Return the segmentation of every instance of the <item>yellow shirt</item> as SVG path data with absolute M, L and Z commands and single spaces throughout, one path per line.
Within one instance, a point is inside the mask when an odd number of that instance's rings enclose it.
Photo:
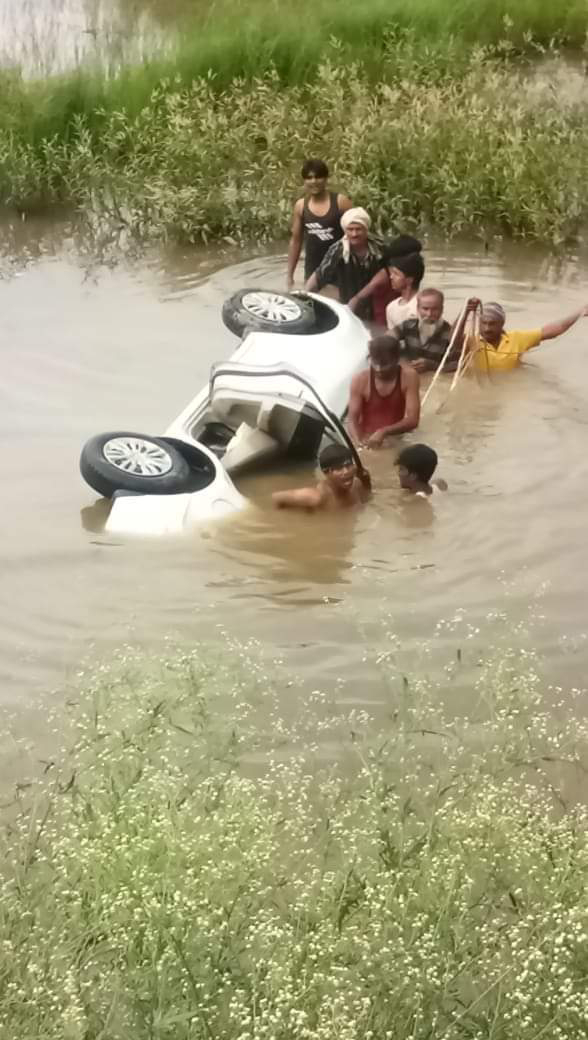
M 539 345 L 541 341 L 541 328 L 527 331 L 516 331 L 504 332 L 497 347 L 489 344 L 481 337 L 474 338 L 472 346 L 476 351 L 474 363 L 479 371 L 510 371 L 518 365 L 521 354 Z

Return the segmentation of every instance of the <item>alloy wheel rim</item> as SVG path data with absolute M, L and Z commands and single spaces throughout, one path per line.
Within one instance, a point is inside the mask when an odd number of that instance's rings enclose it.
M 301 316 L 301 309 L 296 301 L 281 294 L 275 293 L 253 291 L 244 295 L 242 299 L 242 306 L 248 313 L 255 317 L 281 324 L 289 323 L 298 320 Z
M 150 441 L 138 437 L 125 436 L 113 438 L 106 442 L 103 448 L 103 455 L 106 461 L 122 472 L 141 477 L 157 477 L 165 475 L 172 469 L 172 458 L 164 448 Z

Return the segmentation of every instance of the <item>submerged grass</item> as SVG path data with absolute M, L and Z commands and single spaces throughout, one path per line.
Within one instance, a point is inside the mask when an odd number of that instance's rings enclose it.
M 237 81 L 221 92 L 206 78 L 188 86 L 161 84 L 138 114 L 102 110 L 91 118 L 74 118 L 67 135 L 29 141 L 15 130 L 0 129 L 0 197 L 25 211 L 55 201 L 74 201 L 83 212 L 141 237 L 190 241 L 266 239 L 285 233 L 298 183 L 300 158 L 315 153 L 334 161 L 337 183 L 370 210 L 385 233 L 396 227 L 436 228 L 446 233 L 506 233 L 562 245 L 582 231 L 588 212 L 584 173 L 588 165 L 588 117 L 583 100 L 567 101 L 545 81 L 541 84 L 479 50 L 458 56 L 451 50 L 425 58 L 417 40 L 389 40 L 384 81 L 374 85 L 363 66 L 323 62 L 312 84 L 284 88 L 275 71 L 250 83 Z
M 437 691 L 390 674 L 388 719 L 381 725 L 358 710 L 344 717 L 316 691 L 288 725 L 279 712 L 281 679 L 269 679 L 250 652 L 242 653 L 241 672 L 199 651 L 150 669 L 128 659 L 88 684 L 86 698 L 76 710 L 73 747 L 51 783 L 48 778 L 5 832 L 5 866 L 0 905 L 0 1037 L 163 1040 L 272 1040 L 537 1040 L 541 1037 L 581 1040 L 588 1021 L 588 841 L 586 808 L 569 803 L 564 781 L 587 775 L 588 726 L 566 719 L 555 704 L 548 713 L 532 660 L 511 655 L 482 669 L 471 693 L 479 717 L 469 721 L 444 711 Z M 330 762 L 319 756 L 320 746 L 341 748 Z

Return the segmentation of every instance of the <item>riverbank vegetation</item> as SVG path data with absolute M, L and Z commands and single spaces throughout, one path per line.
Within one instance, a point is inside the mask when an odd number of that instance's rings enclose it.
M 588 24 L 585 3 L 572 0 L 556 5 L 465 0 L 452 6 L 438 0 L 421 0 L 410 5 L 373 0 L 366 5 L 327 2 L 301 9 L 260 0 L 247 8 L 236 0 L 224 0 L 205 14 L 168 54 L 110 78 L 84 68 L 67 77 L 26 83 L 16 74 L 4 72 L 0 97 L 0 201 L 24 213 L 56 203 L 74 203 L 87 217 L 129 230 L 136 237 L 187 241 L 269 239 L 286 233 L 293 199 L 299 190 L 300 158 L 317 153 L 329 159 L 339 184 L 376 215 L 382 230 L 435 227 L 443 233 L 510 234 L 560 245 L 574 239 L 585 225 L 588 205 L 584 189 L 588 128 L 584 94 L 551 81 L 548 66 L 539 64 L 556 44 L 582 46 Z
M 302 705 L 300 691 L 268 672 L 247 650 L 231 648 L 243 671 L 231 670 L 225 646 L 218 662 L 199 650 L 156 666 L 128 658 L 86 683 L 86 695 L 73 710 L 72 748 L 59 767 L 48 762 L 45 777 L 4 831 L 0 958 L 0 1037 L 100 1040 L 193 1040 L 197 1038 L 319 1040 L 537 1040 L 541 1037 L 581 1040 L 588 1020 L 588 842 L 585 791 L 588 749 L 584 696 L 577 691 L 565 708 L 541 685 L 528 656 L 507 655 L 475 671 L 468 696 L 468 721 L 440 703 L 464 683 L 453 667 L 442 690 L 389 670 L 384 717 L 377 722 L 358 709 L 345 715 L 316 690 Z

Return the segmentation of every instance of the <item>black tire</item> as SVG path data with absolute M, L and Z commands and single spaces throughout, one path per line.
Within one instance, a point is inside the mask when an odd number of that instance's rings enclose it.
M 222 310 L 222 319 L 227 328 L 236 335 L 241 337 L 250 331 L 268 331 L 286 334 L 305 334 L 315 330 L 317 322 L 314 308 L 311 300 L 298 296 L 261 289 L 245 289 L 236 293 L 224 303 Z M 263 306 L 266 301 L 267 308 Z M 264 309 L 267 313 L 264 317 Z
M 80 470 L 83 478 L 92 488 L 104 497 L 111 498 L 116 491 L 125 491 L 152 494 L 172 494 L 193 490 L 194 475 L 188 462 L 177 448 L 167 440 L 124 431 L 100 434 L 90 439 L 83 447 L 80 459 Z M 135 447 L 137 461 L 133 465 L 133 443 Z M 126 461 L 130 469 L 120 468 Z M 153 469 L 152 475 L 144 471 Z M 125 441 L 127 446 L 125 455 Z

